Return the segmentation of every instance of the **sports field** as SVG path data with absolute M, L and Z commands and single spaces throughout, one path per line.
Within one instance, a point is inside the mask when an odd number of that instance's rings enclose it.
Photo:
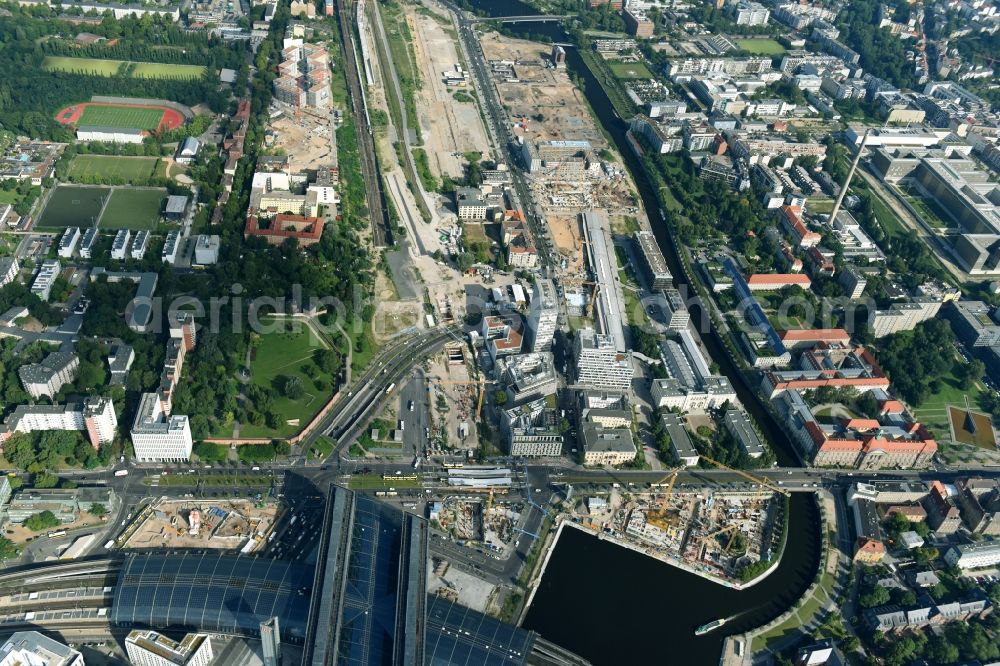
M 163 112 L 162 108 L 148 107 L 101 105 L 86 105 L 83 110 L 78 125 L 87 125 L 118 128 L 131 128 L 149 131 L 156 131 L 163 117 Z
M 644 63 L 610 62 L 607 65 L 610 71 L 619 79 L 623 80 L 652 79 L 653 75 Z
M 147 179 L 153 176 L 159 158 L 153 157 L 133 157 L 90 155 L 77 155 L 71 163 L 68 172 L 69 179 L 113 178 L 128 181 L 136 179 Z
M 55 230 L 73 226 L 87 227 L 91 226 L 100 213 L 103 204 L 103 200 L 110 192 L 110 188 L 72 186 L 60 184 L 53 190 L 37 223 L 35 228 Z
M 114 190 L 100 223 L 101 229 L 113 229 L 128 228 L 132 230 L 138 230 L 143 229 L 152 230 L 156 229 L 160 222 L 160 212 L 167 193 L 166 189 L 160 188 L 126 188 Z
M 739 48 L 755 55 L 778 55 L 782 54 L 786 51 L 783 46 L 775 40 L 767 38 L 749 38 L 747 39 L 737 39 L 735 42 Z
M 205 67 L 200 65 L 166 64 L 162 63 L 136 62 L 107 59 L 48 56 L 43 60 L 43 67 L 48 71 L 80 72 L 93 75 L 108 76 L 113 76 L 122 72 L 134 77 L 149 78 L 178 79 L 192 79 L 200 77 L 204 73 Z M 123 69 L 124 64 L 129 67 Z

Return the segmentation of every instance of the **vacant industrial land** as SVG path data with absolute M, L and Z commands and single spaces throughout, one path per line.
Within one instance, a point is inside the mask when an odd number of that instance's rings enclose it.
M 405 5 L 408 18 L 413 26 L 413 48 L 423 84 L 415 91 L 416 103 L 422 112 L 417 115 L 431 172 L 437 180 L 444 173 L 456 178 L 462 177 L 464 166 L 463 153 L 483 151 L 488 145 L 478 108 L 470 94 L 472 85 L 447 87 L 442 76 L 445 71 L 453 71 L 460 62 L 456 34 L 451 26 L 445 9 L 433 2 L 417 9 L 410 5 Z
M 69 180 L 88 180 L 96 178 L 103 178 L 128 181 L 139 179 L 147 179 L 153 176 L 160 158 L 152 157 L 134 157 L 91 155 L 77 155 L 70 165 L 68 172 Z
M 154 230 L 160 223 L 163 202 L 167 195 L 167 191 L 162 188 L 131 188 L 121 189 L 115 188 L 101 220 L 101 227 L 106 229 L 128 228 L 134 230 Z
M 535 42 L 509 38 L 493 32 L 482 37 L 481 44 L 487 60 L 514 61 L 518 82 L 497 81 L 499 95 L 514 122 L 523 120 L 527 128 L 516 130 L 526 141 L 573 140 L 588 140 L 596 151 L 609 146 L 590 113 L 588 103 L 583 94 L 572 84 L 566 71 L 551 68 L 548 63 L 551 46 Z
M 108 59 L 47 56 L 44 61 L 43 65 L 46 70 L 105 76 L 124 75 L 143 78 L 174 79 L 192 79 L 200 77 L 204 73 L 205 67 L 201 65 L 167 64 L 163 63 L 135 62 Z
M 111 188 L 58 185 L 51 193 L 35 228 L 54 230 L 74 226 L 88 227 L 94 224 L 99 217 L 106 197 L 110 194 Z

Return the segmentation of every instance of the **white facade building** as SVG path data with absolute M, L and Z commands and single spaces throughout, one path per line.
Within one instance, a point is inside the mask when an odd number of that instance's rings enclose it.
M 137 462 L 179 462 L 189 460 L 193 444 L 188 417 L 180 415 L 168 415 L 164 410 L 160 395 L 156 393 L 147 393 L 142 395 L 131 433 L 135 454 Z
M 627 390 L 631 387 L 634 370 L 630 351 L 617 351 L 613 336 L 598 333 L 588 327 L 577 332 L 574 343 L 577 377 L 577 383 L 600 388 Z
M 186 635 L 179 643 L 155 631 L 149 630 L 133 630 L 127 635 L 125 643 L 129 659 L 134 666 L 208 666 L 214 657 L 211 641 L 209 635 L 197 633 Z
M 558 300 L 555 286 L 552 280 L 546 279 L 539 279 L 535 281 L 530 307 L 530 313 L 528 319 L 528 327 L 531 333 L 531 352 L 550 351 L 558 320 Z

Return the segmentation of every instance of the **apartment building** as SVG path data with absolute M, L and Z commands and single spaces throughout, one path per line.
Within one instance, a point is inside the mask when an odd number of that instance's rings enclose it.
M 501 411 L 501 426 L 507 440 L 509 455 L 517 457 L 554 457 L 562 454 L 563 436 L 560 426 L 561 420 L 557 411 L 549 405 L 547 400 L 543 397 L 521 405 Z
M 44 301 L 48 301 L 53 286 L 61 271 L 61 263 L 57 260 L 45 260 L 40 267 L 31 286 L 30 291 Z
M 548 352 L 533 352 L 498 358 L 496 365 L 496 374 L 499 383 L 508 395 L 508 404 L 515 406 L 556 394 L 558 381 L 552 354 Z
M 18 374 L 25 391 L 37 400 L 43 396 L 54 397 L 63 386 L 72 382 L 76 370 L 79 366 L 79 358 L 74 352 L 51 352 L 39 363 L 32 363 L 21 366 L 18 370 Z
M 641 260 L 641 268 L 651 289 L 655 290 L 671 288 L 672 282 L 672 277 L 654 234 L 650 230 L 642 229 L 634 233 L 634 239 L 639 251 L 639 256 Z
M 115 260 L 122 260 L 126 259 L 130 245 L 131 233 L 130 229 L 121 229 L 116 233 L 111 250 L 111 258 Z
M 763 5 L 757 2 L 748 2 L 740 1 L 730 6 L 729 12 L 736 24 L 746 26 L 762 26 L 767 24 L 770 16 L 770 10 Z
M 20 263 L 16 257 L 2 257 L 0 260 L 0 288 L 12 283 L 18 276 L 20 269 Z
M 16 432 L 28 433 L 38 431 L 65 430 L 85 431 L 89 441 L 95 450 L 113 441 L 116 433 L 117 419 L 112 400 L 104 397 L 89 397 L 83 402 L 74 402 L 63 405 L 18 405 L 0 428 L 0 445 Z
M 64 232 L 60 240 L 57 252 L 58 256 L 62 258 L 71 258 L 76 250 L 82 235 L 80 227 L 68 227 Z
M 937 315 L 940 310 L 942 304 L 940 300 L 927 298 L 916 298 L 912 302 L 894 303 L 886 310 L 872 310 L 869 316 L 869 324 L 876 339 L 902 331 L 912 330 L 920 323 Z

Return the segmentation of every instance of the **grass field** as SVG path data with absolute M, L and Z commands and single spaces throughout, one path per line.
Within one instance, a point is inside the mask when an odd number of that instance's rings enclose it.
M 622 80 L 651 79 L 653 75 L 644 63 L 608 62 L 607 67 L 617 78 Z
M 257 426 L 248 423 L 241 426 L 241 436 L 254 437 L 289 436 L 299 431 L 329 398 L 332 388 L 329 379 L 317 373 L 317 379 L 310 378 L 303 370 L 313 365 L 312 358 L 315 350 L 327 347 L 302 323 L 298 332 L 276 332 L 262 335 L 251 364 L 252 382 L 275 391 L 274 407 L 284 421 L 299 419 L 299 425 L 284 424 L 275 431 L 265 425 Z M 292 376 L 300 378 L 305 389 L 304 396 L 293 401 L 283 395 L 283 387 L 286 380 Z
M 128 228 L 134 230 L 146 229 L 153 230 L 160 224 L 162 204 L 167 195 L 167 190 L 159 188 L 151 189 L 115 189 L 100 222 L 101 228 L 108 229 Z
M 160 222 L 163 203 L 167 196 L 167 190 L 159 188 L 153 189 L 115 189 L 101 220 L 101 227 L 108 229 L 128 228 L 134 230 L 146 229 L 151 230 L 155 229 Z
M 776 40 L 765 38 L 750 38 L 748 39 L 739 39 L 735 40 L 738 47 L 752 54 L 761 55 L 779 55 L 784 53 L 785 49 Z
M 84 109 L 78 125 L 88 125 L 119 128 L 131 128 L 152 131 L 157 129 L 163 116 L 163 110 L 156 108 L 117 106 L 94 106 L 88 105 Z
M 200 77 L 204 73 L 205 67 L 200 65 L 167 64 L 143 62 L 134 62 L 106 59 L 47 56 L 42 66 L 49 71 L 80 72 L 93 75 L 110 76 L 118 74 L 122 69 L 122 65 L 134 65 L 129 71 L 130 76 L 148 78 L 194 79 Z
M 35 228 L 48 229 L 60 229 L 72 226 L 89 227 L 100 213 L 102 206 L 102 200 L 110 192 L 109 188 L 95 187 L 83 187 L 63 185 L 59 185 L 52 192 L 44 209 L 37 223 Z
M 927 399 L 918 407 L 913 410 L 917 420 L 927 426 L 938 439 L 950 439 L 950 426 L 948 410 L 949 405 L 964 407 L 964 397 L 968 395 L 970 405 L 975 409 L 979 408 L 979 400 L 983 389 L 977 384 L 967 391 L 962 390 L 954 372 L 958 369 L 957 364 L 950 372 L 941 378 L 941 391 Z
M 70 180 L 100 177 L 128 180 L 149 178 L 154 174 L 159 158 L 153 157 L 130 157 L 91 155 L 77 155 L 69 166 L 68 175 Z

